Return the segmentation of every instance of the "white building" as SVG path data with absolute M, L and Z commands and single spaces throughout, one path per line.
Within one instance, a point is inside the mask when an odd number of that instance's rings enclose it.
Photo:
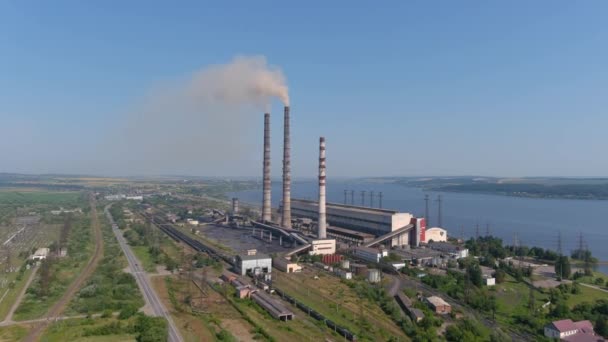
M 388 256 L 388 251 L 386 250 L 380 250 L 375 248 L 365 247 L 357 247 L 354 251 L 355 256 L 356 256 L 361 259 L 371 262 L 379 263 L 381 258 L 384 257 Z
M 50 249 L 48 248 L 38 248 L 36 252 L 31 256 L 31 259 L 35 261 L 42 260 L 46 259 L 48 256 L 50 252 Z
M 192 219 L 188 219 L 186 220 L 189 225 L 191 225 L 195 226 L 199 225 L 199 221 L 197 220 Z
M 447 240 L 447 230 L 437 227 L 432 227 L 434 228 L 426 229 L 425 234 L 425 242 L 433 241 L 434 242 L 446 242 Z
M 484 276 L 483 279 L 485 285 L 488 286 L 494 286 L 496 283 L 496 279 L 493 277 L 488 277 Z
M 309 253 L 311 255 L 318 255 L 335 254 L 336 250 L 336 239 L 320 239 L 318 240 L 313 240 L 311 244 L 311 249 Z
M 408 213 L 401 213 L 396 211 L 383 209 L 363 207 L 333 203 L 326 203 L 327 221 L 330 225 L 350 229 L 358 232 L 362 232 L 372 234 L 376 236 L 381 236 L 409 225 L 412 221 L 413 215 Z M 318 202 L 314 201 L 298 199 L 292 199 L 291 206 L 292 216 L 296 217 L 318 219 Z M 408 244 L 408 234 L 403 234 L 392 239 L 392 246 Z
M 126 199 L 129 200 L 141 201 L 143 200 L 143 196 L 141 195 L 137 195 L 133 196 L 126 196 Z
M 272 259 L 268 256 L 261 254 L 257 254 L 253 255 L 236 255 L 236 269 L 240 275 L 253 274 L 264 274 L 271 273 L 272 267 Z

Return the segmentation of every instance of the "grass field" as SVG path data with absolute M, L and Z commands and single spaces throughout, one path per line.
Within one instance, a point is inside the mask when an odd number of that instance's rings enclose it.
M 0 297 L 5 296 L 0 302 L 0 321 L 4 320 L 9 311 L 16 299 L 19 294 L 22 290 L 31 274 L 33 271 L 33 267 L 22 274 L 21 280 L 16 281 L 14 288 L 8 288 L 8 287 L 0 289 Z M 12 272 L 7 277 L 9 281 L 14 281 L 17 276 L 19 272 Z
M 67 341 L 74 342 L 120 342 L 135 341 L 137 335 L 124 333 L 92 336 L 87 336 L 92 331 L 112 323 L 120 324 L 121 327 L 126 328 L 128 324 L 132 324 L 133 319 L 122 321 L 115 318 L 97 318 L 93 319 L 82 318 L 78 319 L 71 319 L 59 321 L 52 324 L 45 332 L 39 341 L 44 342 L 63 342 Z
M 52 264 L 50 273 L 49 290 L 47 295 L 40 295 L 39 289 L 41 288 L 40 277 L 41 272 L 39 271 L 34 281 L 30 286 L 20 305 L 16 311 L 13 318 L 15 321 L 34 319 L 42 317 L 46 312 L 61 296 L 72 281 L 86 265 L 88 259 L 92 252 L 93 246 L 92 235 L 89 217 L 83 217 L 74 221 L 68 240 L 68 253 L 67 257 L 59 258 Z
M 572 307 L 583 302 L 588 302 L 593 303 L 599 299 L 608 299 L 608 293 L 598 290 L 590 288 L 584 286 L 580 286 L 581 293 L 576 295 L 570 295 L 567 301 L 567 306 Z
M 19 341 L 23 339 L 27 334 L 29 330 L 25 327 L 17 325 L 12 325 L 14 326 L 0 327 L 0 342 L 10 342 Z
M 344 326 L 359 336 L 361 340 L 371 340 L 375 341 L 386 340 L 392 336 L 398 337 L 403 340 L 408 340 L 404 333 L 382 310 L 378 304 L 358 297 L 356 292 L 337 278 L 323 273 L 319 273 L 319 279 L 312 279 L 316 273 L 307 269 L 303 273 L 287 274 L 276 272 L 274 276 L 274 281 L 277 287 L 292 296 L 310 306 L 340 325 Z
M 145 271 L 150 272 L 156 272 L 156 265 L 153 260 L 149 252 L 148 253 L 149 247 L 147 246 L 130 246 L 133 252 L 143 267 Z
M 505 282 L 496 285 L 492 290 L 497 299 L 498 305 L 497 317 L 504 316 L 506 318 L 519 309 L 526 307 L 527 306 L 530 294 L 530 289 L 526 284 L 519 282 L 507 274 Z M 541 306 L 547 299 L 547 295 L 541 293 L 535 290 L 534 295 L 537 307 Z

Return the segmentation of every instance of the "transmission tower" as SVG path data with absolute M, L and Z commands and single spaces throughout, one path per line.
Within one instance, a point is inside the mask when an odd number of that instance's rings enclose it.
M 557 252 L 560 257 L 561 257 L 563 253 L 562 246 L 562 240 L 561 231 L 558 231 L 557 251 Z
M 485 236 L 488 237 L 490 236 L 490 224 L 488 223 L 486 223 L 486 229 Z
M 427 227 L 431 227 L 430 225 L 429 208 L 429 195 L 427 194 L 425 194 L 425 199 L 424 197 L 425 203 L 425 215 L 426 225 Z
M 442 196 L 440 195 L 439 194 L 437 199 L 438 205 L 438 227 L 443 228 L 442 219 Z
M 380 191 L 378 195 L 379 197 L 379 208 L 382 209 L 383 205 L 382 201 L 383 199 L 383 193 L 381 192 Z
M 344 191 L 344 203 L 346 206 L 347 202 L 347 192 L 349 191 L 345 190 Z
M 365 199 L 366 191 L 364 190 L 362 191 L 361 192 L 361 206 L 365 206 Z
M 370 191 L 370 207 L 373 208 L 374 204 L 374 191 Z

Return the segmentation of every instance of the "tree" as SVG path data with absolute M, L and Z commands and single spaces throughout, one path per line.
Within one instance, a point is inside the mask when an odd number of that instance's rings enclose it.
M 596 321 L 595 328 L 595 332 L 599 335 L 603 336 L 604 337 L 608 337 L 608 325 L 607 321 L 606 316 L 602 315 L 600 315 Z
M 472 263 L 468 265 L 466 274 L 468 278 L 475 286 L 480 287 L 482 286 L 483 282 L 483 278 L 481 269 L 479 265 L 475 263 Z
M 594 280 L 595 285 L 602 286 L 604 283 L 604 279 L 600 277 L 599 277 L 595 279 L 595 282 Z
M 497 283 L 499 284 L 504 282 L 506 277 L 506 272 L 504 271 L 505 270 L 499 269 L 495 272 L 494 276 L 496 280 Z
M 571 267 L 569 259 L 567 256 L 559 256 L 555 264 L 555 272 L 558 278 L 562 279 L 566 279 L 570 277 L 571 273 Z

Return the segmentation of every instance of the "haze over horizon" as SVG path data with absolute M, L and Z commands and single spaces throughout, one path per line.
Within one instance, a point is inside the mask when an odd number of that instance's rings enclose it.
M 309 178 L 317 173 L 318 136 L 327 137 L 328 177 L 425 176 L 477 175 L 491 177 L 557 176 L 562 177 L 601 177 L 608 174 L 608 159 L 603 158 L 607 144 L 608 109 L 608 49 L 607 2 L 597 1 L 578 3 L 551 1 L 495 3 L 477 2 L 431 4 L 427 2 L 396 2 L 380 7 L 370 3 L 339 2 L 310 4 L 242 3 L 238 6 L 184 1 L 182 6 L 135 1 L 121 4 L 121 13 L 111 4 L 66 1 L 30 3 L 10 1 L 0 2 L 0 56 L 0 172 L 82 174 L 120 176 L 139 175 L 262 176 L 262 116 L 270 100 L 272 119 L 272 178 L 280 177 L 282 146 L 282 102 L 290 101 L 292 120 L 292 166 L 294 178 Z

